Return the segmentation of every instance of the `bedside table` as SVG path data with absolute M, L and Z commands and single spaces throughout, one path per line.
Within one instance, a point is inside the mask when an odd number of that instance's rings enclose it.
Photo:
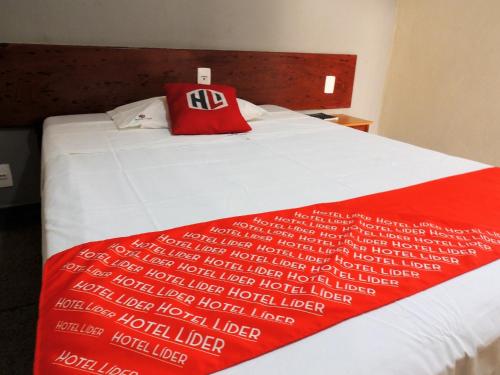
M 332 122 L 366 132 L 368 132 L 369 128 L 369 126 L 374 122 L 372 121 L 359 118 L 358 118 L 343 114 L 337 114 L 334 116 L 336 116 L 340 117 L 336 120 L 332 120 L 328 119 L 325 120 Z

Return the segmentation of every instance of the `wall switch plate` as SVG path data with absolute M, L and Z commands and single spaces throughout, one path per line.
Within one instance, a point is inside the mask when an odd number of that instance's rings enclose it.
M 198 70 L 198 78 L 197 80 L 198 84 L 204 84 L 208 85 L 211 84 L 211 69 L 209 68 L 203 67 L 199 67 Z
M 13 186 L 13 182 L 11 170 L 9 164 L 0 164 L 0 188 L 5 187 L 11 187 Z
M 325 94 L 333 94 L 334 92 L 336 77 L 334 76 L 326 76 L 325 80 L 324 91 Z

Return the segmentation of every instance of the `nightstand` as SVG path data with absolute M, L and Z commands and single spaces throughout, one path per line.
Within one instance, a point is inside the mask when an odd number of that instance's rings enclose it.
M 333 120 L 327 119 L 325 120 L 332 122 L 366 132 L 368 132 L 369 128 L 369 126 L 374 122 L 372 121 L 359 118 L 358 118 L 343 114 L 337 114 L 334 116 L 338 116 L 338 120 Z

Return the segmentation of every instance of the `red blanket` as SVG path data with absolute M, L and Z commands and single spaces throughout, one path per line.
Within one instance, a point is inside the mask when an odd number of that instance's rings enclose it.
M 206 374 L 234 365 L 310 335 L 347 319 L 411 295 L 500 258 L 500 168 L 491 168 L 397 190 L 345 201 L 218 220 L 163 231 L 82 244 L 54 256 L 46 262 L 40 299 L 35 374 L 67 374 L 82 373 L 114 375 L 159 374 Z

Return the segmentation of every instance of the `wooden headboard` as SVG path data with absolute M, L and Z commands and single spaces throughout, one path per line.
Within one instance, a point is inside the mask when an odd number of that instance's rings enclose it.
M 125 103 L 163 94 L 162 85 L 166 82 L 196 82 L 197 67 L 210 67 L 212 71 L 212 82 L 231 85 L 237 88 L 238 96 L 258 104 L 275 104 L 294 109 L 331 108 L 343 108 L 350 107 L 353 88 L 356 60 L 356 55 L 238 51 L 95 47 L 23 44 L 0 44 L 0 127 L 26 126 L 39 124 L 48 116 L 70 114 L 103 112 Z M 323 94 L 325 75 L 336 75 L 335 94 Z

